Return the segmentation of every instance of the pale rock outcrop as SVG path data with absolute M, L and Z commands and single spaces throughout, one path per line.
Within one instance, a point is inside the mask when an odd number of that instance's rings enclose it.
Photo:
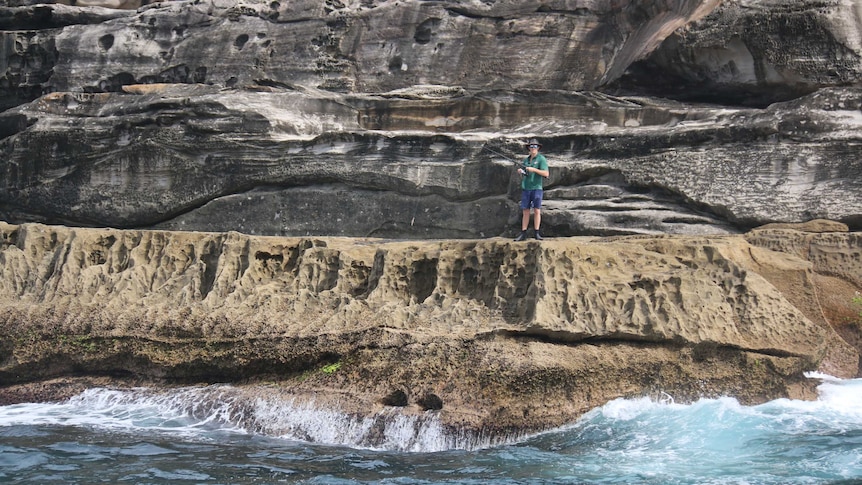
M 170 383 L 261 380 L 278 382 L 280 392 L 362 415 L 395 404 L 407 413 L 437 412 L 445 426 L 467 432 L 518 433 L 568 423 L 586 410 L 615 397 L 668 393 L 682 402 L 702 396 L 733 395 L 748 403 L 784 396 L 811 397 L 811 383 L 801 373 L 820 369 L 847 376 L 857 373 L 858 353 L 837 335 L 828 321 L 812 321 L 798 303 L 820 298 L 815 287 L 780 288 L 769 279 L 805 275 L 810 280 L 826 262 L 815 265 L 798 256 L 752 245 L 740 236 L 712 237 L 567 238 L 519 244 L 499 239 L 451 241 L 390 241 L 371 239 L 261 237 L 232 233 L 125 231 L 0 224 L 0 303 L 2 307 L 0 380 L 9 396 L 28 382 L 77 374 L 124 376 Z M 858 259 L 862 248 L 857 233 L 826 233 L 838 250 L 823 260 Z M 330 363 L 340 363 L 337 372 L 315 372 Z M 812 235 L 796 232 L 800 242 Z

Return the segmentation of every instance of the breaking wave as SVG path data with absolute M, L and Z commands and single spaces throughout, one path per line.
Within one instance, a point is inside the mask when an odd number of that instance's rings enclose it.
M 419 415 L 404 413 L 398 408 L 387 408 L 371 416 L 362 417 L 319 407 L 312 401 L 300 401 L 260 391 L 253 392 L 226 384 L 165 390 L 147 389 L 116 389 L 96 388 L 87 390 L 63 403 L 49 404 L 25 404 L 0 407 L 0 426 L 19 425 L 58 425 L 134 431 L 143 430 L 171 433 L 182 436 L 203 436 L 212 431 L 255 434 L 314 443 L 393 451 L 428 452 L 456 449 L 479 449 L 502 443 L 500 439 L 447 431 L 434 411 Z

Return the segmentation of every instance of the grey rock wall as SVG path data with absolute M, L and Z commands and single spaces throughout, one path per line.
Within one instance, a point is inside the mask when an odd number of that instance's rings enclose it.
M 790 6 L 784 2 L 647 1 L 473 2 L 243 2 L 162 2 L 131 10 L 56 5 L 0 6 L 0 194 L 0 220 L 74 225 L 246 232 L 255 234 L 365 236 L 400 238 L 480 238 L 512 234 L 518 223 L 518 177 L 510 160 L 524 156 L 523 142 L 538 136 L 551 165 L 543 223 L 547 235 L 681 234 L 736 233 L 760 224 L 829 218 L 859 227 L 862 221 L 859 145 L 858 26 L 847 14 L 857 11 L 847 4 Z M 806 50 L 780 66 L 776 51 Z M 762 62 L 745 64 L 738 45 Z M 821 29 L 790 28 L 800 22 L 815 22 Z M 681 89 L 659 89 L 670 78 Z M 758 93 L 772 92 L 768 107 Z M 683 101 L 644 95 L 667 94 Z M 747 76 L 748 71 L 782 75 Z
M 860 26 L 862 22 L 862 3 L 857 1 L 763 0 L 740 0 L 723 3 L 708 15 L 675 32 L 645 59 L 634 64 L 622 83 L 635 90 L 680 99 L 708 99 L 719 102 L 732 102 L 758 106 L 807 94 L 825 86 L 858 85 L 862 77 Z

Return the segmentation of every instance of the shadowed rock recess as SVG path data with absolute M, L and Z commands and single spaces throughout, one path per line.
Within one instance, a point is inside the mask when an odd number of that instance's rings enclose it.
M 233 383 L 250 397 L 264 392 L 362 416 L 391 411 L 437 419 L 454 434 L 502 439 L 571 422 L 585 411 L 619 396 L 672 396 L 679 401 L 728 394 L 752 403 L 783 396 L 813 398 L 813 384 L 802 373 L 816 370 L 842 377 L 859 376 L 860 316 L 853 300 L 861 289 L 862 167 L 862 46 L 858 7 L 854 2 L 745 0 L 501 0 L 435 1 L 75 0 L 46 4 L 23 0 L 0 1 L 0 402 L 59 398 L 89 385 Z M 509 242 L 519 226 L 519 178 L 512 162 L 525 155 L 524 142 L 538 137 L 550 164 L 543 209 L 544 242 Z

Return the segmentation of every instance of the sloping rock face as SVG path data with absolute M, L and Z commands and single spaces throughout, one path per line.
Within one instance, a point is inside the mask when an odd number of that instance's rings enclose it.
M 545 232 L 552 236 L 639 234 L 733 234 L 765 223 L 830 218 L 860 228 L 862 211 L 859 147 L 859 112 L 857 24 L 847 20 L 845 3 L 821 9 L 805 2 L 792 9 L 782 2 L 632 1 L 348 2 L 163 2 L 132 10 L 46 5 L 0 7 L 0 83 L 0 138 L 0 219 L 12 222 L 44 222 L 70 225 L 241 232 L 261 235 L 382 237 L 405 239 L 490 237 L 514 233 L 518 224 L 518 177 L 509 160 L 523 156 L 525 139 L 540 137 L 551 165 L 544 215 Z M 764 91 L 788 93 L 769 100 L 787 100 L 764 108 L 692 104 L 691 100 L 738 102 Z M 673 89 L 685 103 L 644 96 L 611 96 L 597 92 L 664 94 L 655 81 L 686 77 L 685 89 Z M 779 65 L 778 52 L 806 51 Z M 840 62 L 843 68 L 834 75 L 814 75 Z M 752 34 L 747 25 L 772 26 Z M 820 29 L 780 27 L 813 24 Z M 783 75 L 747 76 L 748 71 Z M 724 54 L 710 57 L 720 43 Z
M 742 0 L 723 3 L 705 17 L 690 23 L 670 36 L 645 59 L 634 63 L 619 84 L 631 89 L 677 99 L 710 100 L 760 106 L 810 93 L 825 86 L 857 85 L 862 79 L 862 39 L 859 34 L 862 8 L 858 2 L 832 1 L 809 1 Z
M 809 317 L 810 302 L 825 307 L 816 277 L 827 276 L 859 289 L 858 268 L 831 269 L 861 258 L 862 240 L 857 233 L 812 234 L 786 229 L 722 237 L 563 238 L 520 245 L 497 238 L 484 240 L 399 242 L 370 239 L 262 237 L 231 233 L 128 231 L 0 224 L 0 395 L 11 401 L 25 383 L 72 375 L 112 376 L 163 383 L 266 381 L 287 395 L 364 416 L 393 405 L 408 414 L 434 413 L 449 430 L 503 437 L 568 423 L 587 410 L 616 397 L 670 394 L 679 401 L 729 394 L 751 404 L 782 396 L 811 397 L 813 383 L 802 374 L 816 369 L 850 377 L 858 371 L 858 353 L 839 337 L 822 311 Z M 780 233 L 781 252 L 768 248 Z M 782 288 L 769 281 L 795 282 Z M 804 246 L 808 258 L 793 253 Z
M 116 91 L 121 85 L 156 81 L 205 82 L 231 87 L 265 82 L 298 84 L 336 91 L 383 92 L 414 85 L 431 84 L 481 89 L 530 87 L 540 89 L 591 90 L 605 79 L 618 77 L 630 63 L 656 47 L 672 31 L 709 12 L 720 2 L 713 0 L 595 2 L 591 1 L 474 1 L 462 2 L 320 1 L 274 2 L 220 0 L 216 1 L 164 2 L 126 13 L 125 18 L 103 23 L 94 17 L 84 25 L 73 25 L 66 6 L 13 7 L 3 12 L 5 30 L 24 31 L 14 37 L 21 45 L 9 49 L 22 57 L 49 62 L 8 67 L 18 75 L 52 72 L 44 86 L 56 92 L 85 88 Z M 61 21 L 53 18 L 55 9 L 70 25 L 59 32 L 44 31 L 29 36 L 23 32 L 56 27 Z M 52 45 L 56 58 L 39 58 L 39 52 L 19 48 Z

